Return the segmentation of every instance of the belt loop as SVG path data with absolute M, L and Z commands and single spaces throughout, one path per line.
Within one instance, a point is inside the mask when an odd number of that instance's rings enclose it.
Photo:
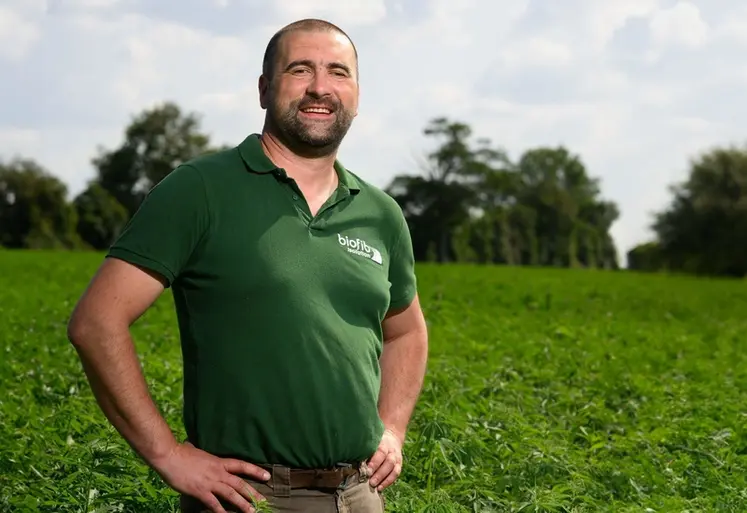
M 290 478 L 290 468 L 279 465 L 273 465 L 272 475 L 273 485 L 273 495 L 277 497 L 290 497 L 290 491 L 291 487 Z
M 360 461 L 358 465 L 358 469 L 359 473 L 358 479 L 359 483 L 363 483 L 367 481 L 369 477 L 368 472 L 369 474 L 369 470 L 366 461 Z

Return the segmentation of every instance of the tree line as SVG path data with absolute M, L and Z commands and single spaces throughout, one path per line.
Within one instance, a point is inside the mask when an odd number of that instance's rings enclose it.
M 591 176 L 579 155 L 562 146 L 529 148 L 513 162 L 504 150 L 486 138 L 475 138 L 470 125 L 445 118 L 435 118 L 423 129 L 423 135 L 435 140 L 435 148 L 414 173 L 396 176 L 385 189 L 403 208 L 412 236 L 417 261 L 618 269 L 617 251 L 609 230 L 620 214 L 617 204 L 601 197 L 599 179 Z M 77 249 L 104 250 L 114 241 L 150 189 L 183 161 L 227 147 L 214 144 L 201 129 L 198 114 L 183 112 L 177 104 L 167 102 L 135 115 L 124 131 L 122 144 L 112 150 L 99 147 L 91 161 L 96 173 L 83 192 L 69 200 L 67 185 L 30 158 L 17 157 L 0 163 L 0 246 L 14 249 Z M 672 202 L 651 220 L 656 239 L 628 251 L 628 268 L 643 271 L 661 271 L 743 277 L 747 272 L 744 236 L 747 220 L 747 150 L 732 147 L 715 149 L 692 161 L 688 180 L 671 188 Z

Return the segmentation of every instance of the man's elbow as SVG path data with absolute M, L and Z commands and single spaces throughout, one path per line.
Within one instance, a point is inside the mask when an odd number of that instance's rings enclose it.
M 110 338 L 117 332 L 122 330 L 117 325 L 109 320 L 106 320 L 102 314 L 86 309 L 76 308 L 71 315 L 67 325 L 67 337 L 70 343 L 78 350 L 89 348 L 102 340 Z
M 85 313 L 77 309 L 73 311 L 68 321 L 66 332 L 68 341 L 75 347 L 79 349 L 83 347 L 90 338 L 90 333 L 93 331 L 91 317 Z

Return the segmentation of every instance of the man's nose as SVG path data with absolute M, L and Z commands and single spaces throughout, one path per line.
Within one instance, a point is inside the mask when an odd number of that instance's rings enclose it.
M 307 88 L 309 93 L 318 96 L 323 96 L 331 93 L 331 85 L 330 78 L 326 71 L 327 70 L 317 70 L 309 83 Z

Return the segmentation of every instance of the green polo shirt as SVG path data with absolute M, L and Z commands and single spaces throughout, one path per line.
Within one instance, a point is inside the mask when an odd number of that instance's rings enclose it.
M 339 461 L 365 460 L 375 452 L 384 428 L 377 410 L 380 381 L 379 357 L 382 350 L 382 320 L 389 309 L 407 306 L 414 298 L 416 286 L 411 238 L 400 208 L 392 198 L 336 163 L 340 186 L 314 217 L 296 183 L 265 156 L 256 133 L 246 138 L 238 147 L 197 158 L 176 168 L 152 189 L 107 255 L 151 269 L 165 277 L 174 297 L 184 361 L 184 421 L 188 437 L 196 446 L 217 455 L 243 458 L 259 464 L 282 464 L 297 467 L 328 467 Z

